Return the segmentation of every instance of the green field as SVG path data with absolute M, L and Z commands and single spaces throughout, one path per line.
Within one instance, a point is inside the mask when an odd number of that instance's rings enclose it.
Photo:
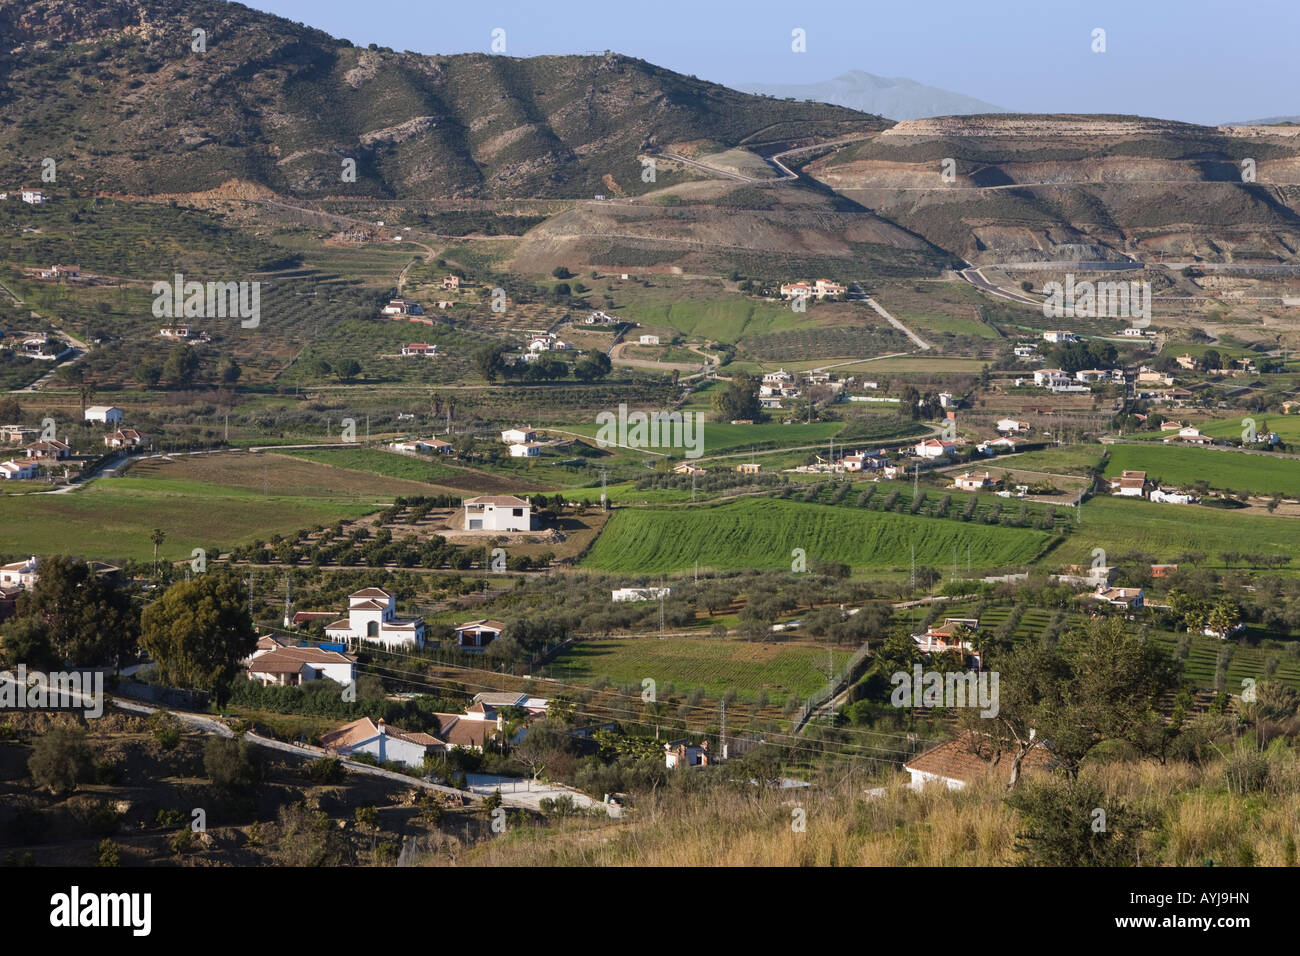
M 419 481 L 435 482 L 441 478 L 464 477 L 464 470 L 446 466 L 439 461 L 426 460 L 372 448 L 339 449 L 331 448 L 314 449 L 285 449 L 278 453 L 314 462 L 376 474 Z
M 843 422 L 819 422 L 787 425 L 772 423 L 748 425 L 734 425 L 729 422 L 704 422 L 702 428 L 702 453 L 705 458 L 729 452 L 740 452 L 752 446 L 758 449 L 807 445 L 825 445 L 829 438 L 846 428 Z M 595 439 L 601 426 L 595 424 L 572 425 L 566 430 Z M 649 450 L 682 457 L 686 449 L 682 444 L 672 447 L 656 447 Z
M 1257 435 L 1265 435 L 1270 432 L 1276 432 L 1281 439 L 1288 444 L 1300 443 L 1300 415 L 1268 415 L 1257 413 L 1202 423 L 1198 426 L 1204 434 L 1214 437 L 1238 441 L 1242 440 L 1245 427 L 1242 423 L 1245 417 L 1253 418 Z
M 167 534 L 158 556 L 172 561 L 190 557 L 193 548 L 229 547 L 345 518 L 353 518 L 376 509 L 375 504 L 314 498 L 270 496 L 191 481 L 147 478 L 105 478 L 72 493 L 0 497 L 0 524 L 5 530 L 0 547 L 6 554 L 68 554 L 102 560 L 152 560 L 151 532 L 158 527 Z
M 846 562 L 856 569 L 897 569 L 909 566 L 914 544 L 917 564 L 944 567 L 953 561 L 954 547 L 961 557 L 969 551 L 973 566 L 999 568 L 1029 563 L 1042 552 L 1052 535 L 1038 530 L 995 526 L 774 499 L 745 499 L 721 505 L 694 509 L 627 509 L 616 512 L 581 564 L 599 570 L 638 573 L 663 573 L 699 567 L 726 570 L 750 568 L 771 569 L 790 567 L 792 549 L 803 548 L 810 564 L 815 559 Z
M 1288 496 L 1300 495 L 1300 460 L 1206 448 L 1158 444 L 1154 445 L 1117 444 L 1110 446 L 1110 455 L 1105 472 L 1106 477 L 1117 475 L 1123 470 L 1144 470 L 1151 480 L 1176 485 L 1187 485 L 1204 479 L 1215 490 L 1247 491 L 1258 494 L 1281 493 Z
M 1053 562 L 1086 564 L 1090 562 L 1092 549 L 1099 547 L 1114 555 L 1134 551 L 1153 555 L 1157 561 L 1166 561 L 1183 552 L 1202 552 L 1213 557 L 1209 564 L 1219 565 L 1219 553 L 1226 550 L 1295 555 L 1300 552 L 1300 520 L 1199 507 L 1152 503 L 1144 500 L 1114 498 L 1103 495 L 1088 501 L 1082 506 L 1082 519 L 1075 533 L 1069 536 L 1052 554 Z
M 547 675 L 562 680 L 590 681 L 605 677 L 616 685 L 637 684 L 648 678 L 654 680 L 661 695 L 664 685 L 671 682 L 677 691 L 699 687 L 711 696 L 719 697 L 734 687 L 741 699 L 751 703 L 760 691 L 766 691 L 771 701 L 781 703 L 790 695 L 802 700 L 824 685 L 827 649 L 811 645 L 760 644 L 719 639 L 641 637 L 578 643 L 562 653 L 547 668 Z M 833 651 L 835 667 L 841 667 L 850 655 L 844 651 Z

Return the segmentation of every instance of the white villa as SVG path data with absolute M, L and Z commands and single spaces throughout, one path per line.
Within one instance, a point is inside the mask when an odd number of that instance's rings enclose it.
M 611 600 L 616 603 L 625 602 L 644 602 L 657 600 L 670 596 L 673 592 L 672 587 L 630 587 L 611 590 Z
M 362 641 L 380 644 L 387 648 L 399 647 L 413 644 L 423 648 L 427 628 L 421 618 L 400 619 L 395 616 L 395 597 L 382 589 L 370 587 L 349 595 L 348 617 L 325 626 L 325 634 L 330 640 L 357 645 Z
M 501 434 L 501 439 L 503 443 L 510 444 L 520 444 L 534 441 L 536 437 L 536 432 L 528 426 L 505 430 Z
M 342 685 L 350 684 L 356 677 L 356 657 L 319 647 L 297 647 L 286 644 L 282 638 L 263 636 L 247 663 L 249 678 L 266 685 L 294 686 L 320 679 L 330 679 Z
M 522 443 L 509 445 L 509 452 L 511 457 L 537 457 L 541 455 L 541 449 L 544 447 L 542 443 L 534 442 L 526 442 Z
M 27 480 L 36 478 L 39 473 L 39 467 L 33 462 L 21 462 L 14 460 L 8 460 L 0 463 L 0 480 Z
M 0 566 L 0 587 L 10 587 L 29 588 L 34 586 L 38 577 L 37 566 L 38 562 L 36 557 L 32 556 L 26 560 Z
M 464 501 L 465 515 L 465 530 L 502 531 L 531 531 L 531 500 L 510 496 L 479 496 Z
M 124 414 L 122 409 L 111 406 L 90 406 L 85 409 L 84 420 L 88 422 L 97 422 L 107 424 L 115 424 L 123 420 Z

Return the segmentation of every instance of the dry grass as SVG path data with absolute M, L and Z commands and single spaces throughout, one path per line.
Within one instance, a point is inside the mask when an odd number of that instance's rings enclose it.
M 1002 783 L 994 780 L 956 792 L 932 788 L 915 794 L 900 774 L 889 781 L 883 795 L 872 797 L 865 790 L 878 784 L 857 776 L 799 791 L 760 790 L 741 784 L 720 784 L 706 788 L 671 786 L 618 822 L 586 818 L 548 826 L 528 824 L 480 846 L 457 862 L 478 865 L 687 866 L 940 866 L 1017 865 L 1021 860 L 1014 847 L 1020 816 L 1005 803 Z M 1200 766 L 1142 760 L 1089 765 L 1081 776 L 1101 787 L 1112 800 L 1154 813 L 1162 825 L 1145 838 L 1140 861 L 1145 865 L 1201 866 L 1211 859 L 1217 865 L 1294 866 L 1300 826 L 1300 758 L 1294 750 L 1280 748 L 1269 753 L 1269 776 L 1262 790 L 1246 795 L 1229 792 L 1223 760 Z M 803 810 L 807 827 L 799 833 L 792 826 L 795 810 Z

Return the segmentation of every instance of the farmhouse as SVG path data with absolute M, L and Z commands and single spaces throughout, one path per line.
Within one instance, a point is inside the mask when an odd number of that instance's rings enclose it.
M 506 430 L 501 433 L 501 439 L 503 443 L 510 444 L 519 444 L 534 441 L 537 434 L 533 429 L 525 426 Z
M 1054 388 L 1066 386 L 1071 383 L 1071 377 L 1061 369 L 1039 369 L 1032 374 L 1035 385 L 1047 388 Z
M 941 653 L 948 650 L 959 650 L 965 653 L 974 653 L 974 645 L 969 639 L 970 635 L 979 629 L 979 620 L 975 618 L 946 618 L 942 625 L 928 627 L 925 632 L 911 635 L 918 648 L 923 653 Z
M 590 326 L 601 325 L 610 325 L 615 324 L 621 320 L 609 315 L 603 311 L 597 310 L 588 315 L 584 321 L 586 325 Z
M 1156 488 L 1151 490 L 1148 497 L 1153 502 L 1176 504 L 1190 504 L 1200 500 L 1194 495 L 1175 489 Z
M 481 649 L 494 640 L 505 630 L 506 625 L 498 621 L 487 619 L 481 619 L 453 627 L 457 637 L 457 646 L 462 648 Z
M 979 472 L 969 471 L 955 476 L 952 488 L 967 491 L 979 491 L 995 485 L 989 472 Z
M 1140 588 L 1111 587 L 1100 586 L 1095 594 L 1088 595 L 1089 599 L 1098 601 L 1112 606 L 1135 610 L 1144 607 L 1144 590 Z
M 1035 356 L 1037 352 L 1037 345 L 1020 345 L 1014 347 L 1013 352 L 1014 356 L 1018 358 L 1029 358 Z
M 432 357 L 438 355 L 438 346 L 434 344 L 419 343 L 406 345 L 401 350 L 401 356 L 421 356 Z
M 1176 357 L 1175 360 L 1179 367 L 1188 370 L 1194 371 L 1199 367 L 1199 362 L 1197 358 L 1190 354 L 1184 354 Z
M 43 441 L 36 442 L 26 447 L 25 451 L 28 458 L 61 460 L 69 458 L 71 454 L 70 447 L 65 443 L 56 439 L 50 439 Z
M 88 422 L 97 422 L 105 424 L 115 424 L 123 420 L 124 414 L 122 409 L 111 406 L 90 406 L 85 409 L 84 420 Z
M 952 453 L 955 447 L 953 442 L 930 438 L 917 443 L 914 447 L 914 456 L 931 459 L 941 458 Z
M 997 421 L 995 428 L 999 433 L 1018 433 L 1028 431 L 1030 427 L 1029 423 L 1013 419 L 1005 418 Z
M 40 469 L 35 463 L 21 462 L 14 460 L 8 460 L 0 463 L 0 479 L 7 480 L 27 480 L 37 478 Z
M 1123 470 L 1120 476 L 1109 478 L 1109 491 L 1113 495 L 1132 497 L 1143 497 L 1147 482 L 1147 475 L 1145 471 Z
M 152 442 L 151 436 L 143 434 L 135 429 L 127 428 L 118 430 L 104 436 L 104 444 L 110 448 L 128 448 L 132 449 L 147 448 Z
M 707 473 L 706 469 L 689 462 L 684 462 L 675 466 L 672 470 L 674 474 L 694 476 L 701 476 Z
M 265 648 L 259 641 L 259 646 L 247 663 L 249 678 L 265 685 L 294 686 L 321 679 L 330 679 L 342 685 L 347 685 L 356 679 L 356 657 L 320 647 L 290 647 L 272 646 L 278 642 L 268 642 Z
M 1066 343 L 1077 342 L 1078 338 L 1076 334 L 1070 331 L 1062 330 L 1043 331 L 1042 338 L 1049 343 L 1062 344 Z
M 1163 578 L 1175 573 L 1178 571 L 1179 565 L 1175 564 L 1154 564 L 1150 566 L 1151 574 L 1153 578 Z
M 321 746 L 328 751 L 346 757 L 359 753 L 365 753 L 382 762 L 399 762 L 414 768 L 422 768 L 427 754 L 443 752 L 447 749 L 446 743 L 426 733 L 412 733 L 387 725 L 381 717 L 377 722 L 363 717 L 321 737 Z
M 761 470 L 761 466 L 757 463 L 752 462 L 750 463 L 743 463 L 736 465 L 734 470 L 738 473 L 745 474 L 758 474 Z
M 819 279 L 812 283 L 805 280 L 800 280 L 793 283 L 784 284 L 780 285 L 780 293 L 783 298 L 788 299 L 814 297 L 820 300 L 828 296 L 844 295 L 847 291 L 847 287 L 833 282 L 827 279 Z
M 541 443 L 535 442 L 527 442 L 523 443 L 515 444 L 509 446 L 509 452 L 511 457 L 525 457 L 529 458 L 541 456 L 541 449 L 545 446 Z
M 471 705 L 466 709 L 462 719 L 483 722 L 488 721 L 496 723 L 498 727 L 502 726 L 504 718 L 500 712 L 505 707 L 516 707 L 527 712 L 529 718 L 545 716 L 550 702 L 545 698 L 539 698 L 516 692 L 480 692 L 474 696 Z
M 653 334 L 642 334 L 639 338 L 639 345 L 654 345 L 656 346 L 660 344 L 660 336 Z
M 1156 385 L 1171 386 L 1175 383 L 1173 376 L 1163 372 L 1143 366 L 1139 370 L 1136 380 L 1137 384 L 1142 385 Z
M 0 443 L 19 444 L 28 442 L 40 434 L 40 430 L 35 428 L 29 428 L 14 424 L 16 425 L 0 426 Z
M 422 648 L 425 640 L 426 628 L 422 618 L 400 619 L 395 616 L 395 597 L 382 589 L 371 587 L 350 594 L 348 616 L 324 627 L 326 637 L 358 647 L 362 641 L 381 644 L 388 649 L 413 644 Z
M 421 454 L 429 454 L 433 453 L 450 454 L 454 453 L 454 447 L 451 443 L 434 438 L 420 440 L 418 439 L 392 443 L 390 446 L 394 451 Z
M 910 788 L 920 791 L 928 784 L 941 784 L 951 790 L 959 790 L 982 779 L 995 777 L 1002 781 L 1009 780 L 1014 756 L 1011 752 L 995 745 L 992 738 L 971 732 L 924 752 L 903 765 L 910 776 Z M 1022 762 L 1021 771 L 1026 774 L 1050 769 L 1054 762 L 1045 745 L 1040 744 L 1030 749 Z
M 37 566 L 39 561 L 34 555 L 25 560 L 0 566 L 0 587 L 9 588 L 14 587 L 27 589 L 34 586 L 38 578 Z
M 617 589 L 611 591 L 611 600 L 616 603 L 627 602 L 642 602 L 658 600 L 665 598 L 673 593 L 673 587 L 630 587 Z
M 383 307 L 382 314 L 395 316 L 414 315 L 418 315 L 423 314 L 421 306 L 414 301 L 405 299 L 394 299 L 389 301 L 387 305 Z
M 453 274 L 449 274 L 443 279 L 442 288 L 445 290 L 459 290 L 461 286 L 462 281 L 460 277 Z
M 994 454 L 1000 452 L 1005 453 L 1014 451 L 1018 444 L 1016 440 L 1008 437 L 1000 437 L 981 443 L 976 446 L 977 450 L 985 454 Z
M 186 325 L 178 325 L 160 328 L 158 336 L 169 339 L 188 339 L 191 335 L 191 328 Z
M 524 532 L 531 530 L 531 505 L 529 500 L 511 496 L 481 496 L 464 500 L 465 516 L 465 530 Z
M 1185 444 L 1204 445 L 1211 445 L 1214 439 L 1201 433 L 1199 429 L 1193 426 L 1180 427 L 1176 435 L 1172 435 L 1163 439 L 1164 443 L 1180 442 Z
M 20 195 L 22 201 L 33 205 L 39 205 L 45 203 L 47 200 L 41 189 L 27 188 L 23 188 Z
M 1110 371 L 1101 369 L 1082 369 L 1075 372 L 1075 378 L 1080 382 L 1086 383 L 1101 382 L 1110 378 Z
M 690 743 L 688 739 L 678 739 L 664 744 L 666 766 L 669 770 L 684 767 L 708 766 L 713 762 L 708 747 L 708 741 L 704 740 L 698 745 Z

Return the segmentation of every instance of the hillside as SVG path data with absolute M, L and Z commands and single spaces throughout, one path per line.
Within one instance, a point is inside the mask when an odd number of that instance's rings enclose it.
M 885 77 L 858 70 L 852 70 L 829 80 L 817 83 L 788 84 L 744 83 L 739 87 L 748 92 L 835 104 L 900 120 L 909 120 L 926 117 L 1007 112 L 1003 108 L 966 95 L 926 85 L 904 77 Z
M 236 4 L 204 0 L 0 0 L 0 104 L 0 146 L 33 180 L 45 156 L 57 159 L 59 186 L 137 194 L 201 191 L 234 179 L 301 196 L 345 195 L 400 198 L 541 196 L 574 197 L 609 191 L 607 175 L 625 192 L 644 192 L 639 152 L 686 141 L 719 149 L 766 143 L 792 143 L 881 129 L 887 122 L 840 107 L 782 102 L 737 92 L 618 55 L 517 58 L 479 53 L 438 56 L 357 47 L 316 30 Z M 206 29 L 206 51 L 191 51 L 191 29 Z M 356 182 L 341 182 L 342 162 L 356 160 Z
M 805 172 L 846 196 L 945 249 L 975 262 L 1068 259 L 1119 260 L 1130 254 L 1200 257 L 1217 260 L 1289 261 L 1300 246 L 1300 141 L 1285 128 L 1254 127 L 1228 130 L 1142 117 L 1004 114 L 915 120 L 898 124 L 874 138 L 848 147 L 807 165 Z M 951 159 L 953 178 L 946 182 L 940 175 L 942 162 Z M 1254 181 L 1243 181 L 1243 162 L 1253 160 Z

